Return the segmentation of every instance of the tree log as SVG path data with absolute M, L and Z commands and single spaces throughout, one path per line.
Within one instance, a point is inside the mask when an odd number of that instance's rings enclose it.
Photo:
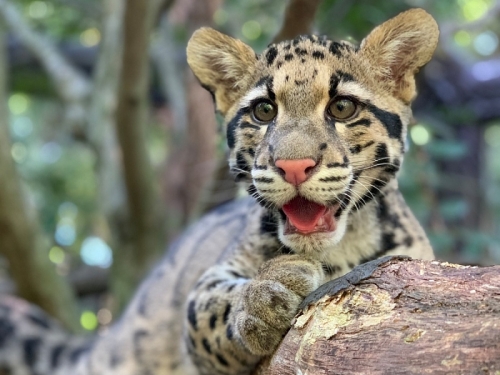
M 288 333 L 273 356 L 262 363 L 256 374 L 262 375 L 316 374 L 500 374 L 500 265 L 482 268 L 458 265 L 435 261 L 431 262 L 399 257 L 386 257 L 357 267 L 351 272 L 322 286 L 305 300 Z

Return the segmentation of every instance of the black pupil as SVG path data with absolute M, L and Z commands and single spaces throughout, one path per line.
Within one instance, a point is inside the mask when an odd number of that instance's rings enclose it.
M 261 107 L 261 111 L 262 111 L 264 115 L 267 115 L 272 112 L 272 105 L 271 105 L 268 103 L 264 103 L 259 107 Z
M 337 110 L 340 112 L 342 112 L 346 109 L 347 105 L 347 102 L 345 101 L 340 101 L 336 103 Z

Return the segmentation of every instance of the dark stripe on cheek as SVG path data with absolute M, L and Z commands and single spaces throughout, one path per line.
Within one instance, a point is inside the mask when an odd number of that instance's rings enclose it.
M 358 144 L 350 148 L 350 152 L 353 154 L 357 154 L 361 152 L 364 149 L 373 145 L 375 143 L 372 139 L 372 141 L 368 141 L 367 143 L 362 145 L 360 144 Z
M 248 122 L 242 122 L 240 126 L 241 129 L 245 128 L 249 128 L 257 130 L 260 130 L 260 127 L 256 125 L 252 124 Z
M 368 192 L 365 193 L 355 204 L 355 210 L 359 210 L 360 209 L 375 198 L 381 194 L 381 189 L 386 185 L 388 181 L 380 180 L 375 180 L 371 183 L 371 187 Z
M 403 126 L 400 118 L 397 114 L 389 112 L 379 108 L 372 104 L 368 104 L 366 107 L 384 126 L 387 130 L 389 137 L 396 139 L 401 140 Z
M 242 116 L 250 111 L 250 107 L 245 107 L 240 109 L 234 117 L 228 122 L 226 134 L 228 147 L 232 150 L 235 146 L 235 136 L 236 128 L 237 128 L 242 117 Z
M 349 160 L 347 156 L 345 156 L 343 157 L 343 161 L 342 163 L 334 162 L 336 163 L 331 163 L 327 164 L 327 168 L 335 168 L 339 167 L 343 168 L 347 168 L 349 163 Z
M 371 125 L 371 121 L 368 119 L 361 119 L 349 124 L 346 124 L 346 128 L 351 128 L 357 126 L 364 126 L 368 127 Z
M 401 163 L 399 159 L 395 159 L 393 163 L 392 161 L 392 165 L 389 165 L 384 168 L 384 171 L 387 173 L 391 174 L 395 174 L 399 171 Z
M 349 176 L 330 176 L 328 177 L 320 178 L 319 181 L 324 182 L 336 182 L 341 181 L 347 178 Z
M 250 168 L 246 161 L 246 160 L 242 152 L 237 152 L 236 157 L 236 166 L 241 170 L 249 172 L 250 170 Z
M 389 157 L 387 148 L 386 144 L 382 143 L 381 143 L 377 145 L 377 146 L 375 154 L 375 164 L 377 164 L 380 162 L 385 162 L 389 161 Z

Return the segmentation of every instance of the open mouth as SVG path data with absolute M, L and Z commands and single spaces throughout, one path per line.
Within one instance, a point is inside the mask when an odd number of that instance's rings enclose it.
M 282 209 L 286 216 L 286 221 L 284 234 L 303 234 L 301 235 L 325 232 L 332 232 L 336 230 L 337 226 L 337 221 L 336 214 L 340 206 L 339 203 L 329 207 L 310 201 L 300 196 L 297 196 L 284 205 Z

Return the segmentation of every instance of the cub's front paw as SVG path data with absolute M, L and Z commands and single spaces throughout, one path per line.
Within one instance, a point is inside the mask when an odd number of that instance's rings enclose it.
M 297 311 L 298 307 L 305 297 L 320 286 L 326 279 L 320 262 L 294 255 L 278 257 L 267 262 L 261 267 L 256 278 L 247 284 L 243 291 L 238 312 L 235 317 L 236 328 L 247 349 L 253 354 L 261 356 L 272 353 L 290 326 L 291 322 Z

